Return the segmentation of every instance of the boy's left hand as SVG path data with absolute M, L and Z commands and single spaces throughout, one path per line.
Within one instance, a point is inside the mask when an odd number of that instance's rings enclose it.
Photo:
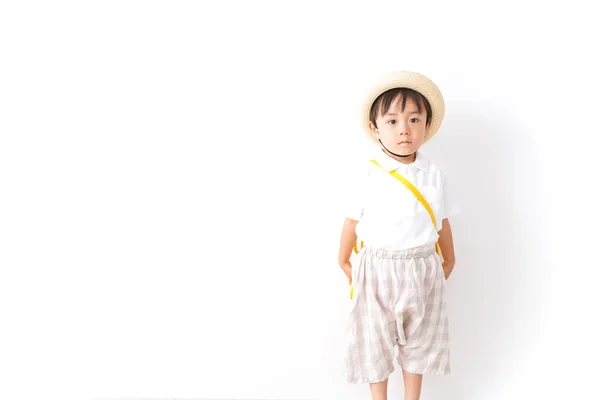
M 443 261 L 442 265 L 444 272 L 446 281 L 448 279 L 455 265 L 455 263 L 456 262 L 452 261 L 445 260 L 446 261 Z

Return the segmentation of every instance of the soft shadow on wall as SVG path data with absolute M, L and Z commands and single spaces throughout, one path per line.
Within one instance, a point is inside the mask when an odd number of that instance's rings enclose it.
M 474 119 L 474 114 L 447 118 L 440 133 L 422 149 L 447 172 L 455 185 L 461 204 L 461 213 L 451 219 L 457 259 L 456 268 L 449 280 L 447 296 L 452 344 L 452 375 L 448 377 L 425 377 L 423 390 L 424 398 L 440 398 L 461 400 L 480 399 L 489 394 L 492 387 L 501 388 L 523 358 L 535 336 L 536 320 L 531 318 L 541 306 L 543 283 L 534 272 L 544 265 L 535 249 L 543 244 L 531 240 L 541 237 L 531 217 L 523 210 L 524 182 L 536 171 L 523 165 L 524 156 L 533 149 L 515 147 L 507 127 L 496 121 Z

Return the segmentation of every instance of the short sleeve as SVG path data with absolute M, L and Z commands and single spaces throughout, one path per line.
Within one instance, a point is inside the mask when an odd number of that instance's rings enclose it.
M 347 178 L 345 181 L 347 182 L 346 187 L 344 190 L 345 195 L 344 206 L 344 212 L 346 217 L 357 221 L 362 218 L 364 210 L 364 191 L 367 181 L 368 174 L 365 166 L 361 166 L 349 170 Z
M 444 174 L 443 183 L 443 198 L 442 219 L 445 219 L 460 213 L 460 206 L 456 191 L 456 187 L 454 186 L 452 181 L 448 178 L 447 174 Z

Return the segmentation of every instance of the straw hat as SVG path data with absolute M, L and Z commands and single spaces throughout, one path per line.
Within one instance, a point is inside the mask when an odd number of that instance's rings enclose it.
M 372 85 L 370 90 L 366 94 L 363 102 L 360 108 L 360 116 L 362 127 L 373 142 L 379 144 L 379 142 L 373 136 L 369 127 L 369 117 L 371 106 L 380 94 L 390 89 L 403 87 L 412 89 L 422 94 L 428 101 L 432 110 L 432 115 L 430 124 L 426 130 L 425 137 L 425 142 L 432 138 L 440 127 L 445 113 L 445 104 L 440 90 L 430 79 L 423 75 L 415 72 L 405 71 L 398 71 L 385 74 Z

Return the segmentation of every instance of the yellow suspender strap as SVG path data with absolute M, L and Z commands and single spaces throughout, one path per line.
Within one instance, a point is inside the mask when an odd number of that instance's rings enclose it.
M 429 214 L 435 229 L 437 230 L 436 218 L 430 206 L 426 200 L 413 184 L 397 172 L 396 171 L 392 171 L 388 173 L 404 184 L 417 198 L 425 208 Z M 385 169 L 375 160 L 369 160 L 371 162 L 379 167 L 385 171 Z M 436 243 L 436 250 L 441 256 L 441 250 L 438 243 Z
M 353 247 L 355 253 L 358 254 L 359 250 L 357 246 L 357 243 L 355 243 Z M 364 243 L 365 242 L 361 241 L 361 250 L 364 246 Z

